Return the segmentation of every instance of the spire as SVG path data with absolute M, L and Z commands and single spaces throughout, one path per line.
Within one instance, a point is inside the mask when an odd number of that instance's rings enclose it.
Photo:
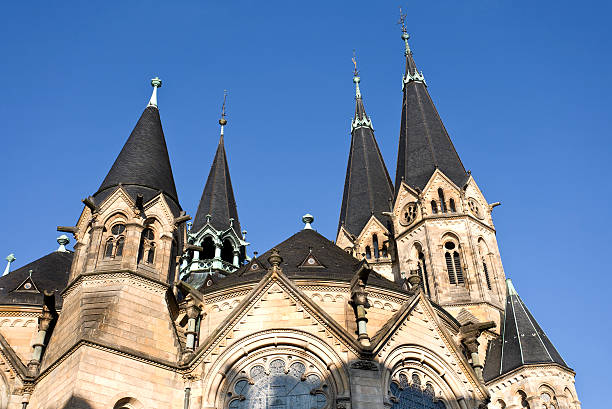
M 15 261 L 16 259 L 16 257 L 11 253 L 6 257 L 7 263 L 6 267 L 2 275 L 3 276 L 9 274 L 10 270 L 11 263 Z
M 160 78 L 154 78 L 151 82 L 154 88 L 152 97 L 129 137 L 94 197 L 99 204 L 103 200 L 121 183 L 132 196 L 143 195 L 145 202 L 156 196 L 161 191 L 172 201 L 171 206 L 180 209 L 168 153 L 157 104 L 157 89 L 161 84 Z
M 208 221 L 216 230 L 223 231 L 232 226 L 238 237 L 242 237 L 236 204 L 234 196 L 224 144 L 224 127 L 227 123 L 225 110 L 227 93 L 224 96 L 221 118 L 218 123 L 221 125 L 221 133 L 217 149 L 203 193 L 194 220 L 191 231 L 198 232 Z
M 356 60 L 352 58 L 355 65 L 353 80 L 356 86 L 356 102 L 355 115 L 351 125 L 351 132 L 352 136 L 338 230 L 343 225 L 352 235 L 358 235 L 362 230 L 372 215 L 378 218 L 385 226 L 388 218 L 382 213 L 390 211 L 389 199 L 393 197 L 393 186 L 373 132 L 372 123 L 365 110 L 359 86 L 360 80 L 356 66 Z
M 519 367 L 531 364 L 557 364 L 567 368 L 567 365 L 525 305 L 515 289 L 511 280 L 507 278 L 506 282 L 507 290 L 507 297 L 503 324 L 500 337 L 490 343 L 484 370 L 484 377 L 487 381 L 507 373 Z
M 412 187 L 422 188 L 426 185 L 437 167 L 456 184 L 461 187 L 467 180 L 468 176 L 430 96 L 427 87 L 423 74 L 417 70 L 411 49 L 408 42 L 410 37 L 406 30 L 405 23 L 406 14 L 402 14 L 400 9 L 402 32 L 401 37 L 405 45 L 406 70 L 403 79 L 403 102 L 395 185 L 397 189 L 403 178 Z

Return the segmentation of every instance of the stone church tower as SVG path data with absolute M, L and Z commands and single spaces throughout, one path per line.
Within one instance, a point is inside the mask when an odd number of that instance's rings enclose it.
M 371 119 L 365 111 L 358 73 L 355 68 L 356 101 L 346 178 L 336 243 L 313 230 L 314 216 L 303 216 L 304 227 L 263 254 L 247 256 L 245 232 L 241 231 L 224 141 L 225 114 L 223 109 L 219 142 L 192 226 L 178 199 L 157 102 L 160 79 L 152 79 L 152 97 L 100 187 L 87 199 L 75 225 L 57 227 L 75 239 L 74 251 L 67 250 L 68 236 L 59 236 L 59 249 L 11 272 L 10 263 L 0 281 L 0 409 L 134 409 L 155 408 L 210 409 L 446 409 L 519 408 L 580 409 L 572 372 L 503 273 L 491 212 L 496 204 L 489 204 L 457 154 L 432 101 L 422 73 L 417 70 L 404 29 L 406 63 L 396 180 L 393 185 L 375 138 Z

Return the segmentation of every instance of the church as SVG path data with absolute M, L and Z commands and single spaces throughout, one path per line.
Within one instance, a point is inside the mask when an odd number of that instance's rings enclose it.
M 262 254 L 247 252 L 246 233 L 241 228 L 224 140 L 227 119 L 221 114 L 219 143 L 195 215 L 189 216 L 179 202 L 158 107 L 159 77 L 152 80 L 154 93 L 100 187 L 93 181 L 76 221 L 59 221 L 59 249 L 12 271 L 12 256 L 0 281 L 0 409 L 419 409 L 509 409 L 513 408 L 580 409 L 571 363 L 565 362 L 503 271 L 492 215 L 497 203 L 488 203 L 476 181 L 477 176 L 466 171 L 430 95 L 426 81 L 413 57 L 406 28 L 402 26 L 402 49 L 405 55 L 402 108 L 395 179 L 391 180 L 362 97 L 358 72 L 355 67 L 355 110 L 350 130 L 351 140 L 336 237 L 327 238 L 318 233 L 313 215 L 303 215 L 304 228 Z

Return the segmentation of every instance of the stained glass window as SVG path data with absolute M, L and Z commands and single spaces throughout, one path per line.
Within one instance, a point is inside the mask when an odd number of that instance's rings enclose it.
M 421 388 L 421 381 L 417 373 L 412 375 L 411 383 L 408 383 L 408 377 L 403 373 L 398 376 L 399 383 L 395 381 L 391 383 L 391 392 L 393 405 L 391 409 L 447 409 L 442 401 L 435 398 L 435 393 L 433 387 L 430 383 L 426 384 L 425 388 Z
M 301 362 L 292 362 L 287 369 L 285 362 L 279 358 L 270 362 L 268 371 L 265 370 L 264 366 L 258 365 L 252 367 L 249 372 L 250 379 L 242 379 L 237 381 L 229 394 L 230 398 L 228 408 L 233 409 L 321 409 L 325 407 L 328 401 L 327 397 L 323 391 L 322 381 L 319 375 L 313 373 L 307 374 L 305 365 Z

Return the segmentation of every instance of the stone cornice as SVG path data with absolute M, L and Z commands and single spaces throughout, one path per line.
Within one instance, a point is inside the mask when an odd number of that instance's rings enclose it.
M 67 286 L 61 293 L 62 298 L 66 298 L 77 286 L 85 282 L 100 281 L 122 281 L 127 279 L 131 279 L 139 282 L 143 287 L 148 288 L 156 292 L 165 292 L 170 286 L 167 284 L 158 280 L 148 277 L 136 271 L 125 269 L 127 270 L 117 270 L 110 272 L 97 272 L 80 274 L 71 282 Z
M 495 234 L 496 230 L 482 221 L 467 213 L 460 214 L 458 213 L 440 213 L 442 214 L 431 215 L 422 217 L 418 222 L 410 226 L 406 229 L 400 233 L 395 236 L 396 241 L 401 239 L 410 233 L 417 228 L 420 227 L 429 221 L 451 220 L 455 220 L 466 219 L 475 222 L 481 226 Z
M 485 384 L 487 388 L 492 388 L 495 384 L 504 382 L 510 379 L 518 374 L 519 372 L 530 369 L 548 369 L 546 368 L 556 369 L 569 374 L 573 377 L 576 373 L 575 371 L 569 368 L 564 367 L 556 363 L 547 363 L 545 364 L 524 364 L 521 366 L 512 370 L 511 371 L 500 376 L 494 378 L 486 382 Z

